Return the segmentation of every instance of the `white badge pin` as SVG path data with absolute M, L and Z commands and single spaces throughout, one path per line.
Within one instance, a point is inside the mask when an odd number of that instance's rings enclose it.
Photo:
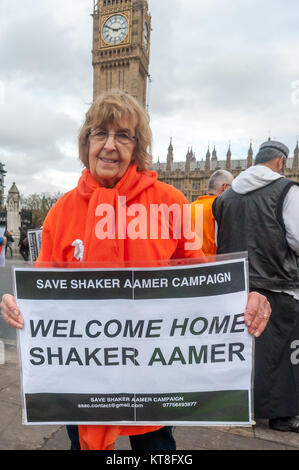
M 82 241 L 83 240 L 77 239 L 71 245 L 75 247 L 74 258 L 82 262 L 83 261 L 84 249 L 84 245 Z

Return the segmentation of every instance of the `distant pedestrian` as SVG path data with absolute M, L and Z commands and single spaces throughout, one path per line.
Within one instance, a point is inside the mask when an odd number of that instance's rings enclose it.
M 13 254 L 12 245 L 14 241 L 14 239 L 11 234 L 11 233 L 6 230 L 5 234 L 3 235 L 5 235 L 7 240 L 6 247 L 6 255 L 7 253 L 8 248 L 10 251 L 11 257 L 13 257 Z
M 20 229 L 20 240 L 18 245 L 20 246 L 19 251 L 24 260 L 27 261 L 29 260 L 29 246 L 27 234 L 27 228 L 24 224 Z

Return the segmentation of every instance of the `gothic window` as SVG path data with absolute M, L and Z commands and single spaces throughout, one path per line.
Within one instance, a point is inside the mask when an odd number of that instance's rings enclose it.
M 193 185 L 192 186 L 193 190 L 200 190 L 201 185 L 200 182 L 201 181 L 193 181 Z

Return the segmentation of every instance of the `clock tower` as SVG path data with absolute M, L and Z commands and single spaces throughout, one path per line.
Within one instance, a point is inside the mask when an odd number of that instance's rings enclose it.
M 146 105 L 147 85 L 149 65 L 151 18 L 149 13 L 147 0 L 94 0 L 93 23 L 93 48 L 92 52 L 93 74 L 93 100 L 99 93 L 115 88 L 121 89 L 131 94 L 145 107 Z

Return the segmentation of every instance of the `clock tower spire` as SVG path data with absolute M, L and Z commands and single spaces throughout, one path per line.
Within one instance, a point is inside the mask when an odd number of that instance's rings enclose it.
M 149 72 L 151 17 L 148 11 L 148 0 L 94 0 L 93 23 L 93 46 L 92 53 L 93 75 L 93 100 L 101 92 L 116 88 L 122 89 L 136 98 L 146 108 L 147 83 Z

